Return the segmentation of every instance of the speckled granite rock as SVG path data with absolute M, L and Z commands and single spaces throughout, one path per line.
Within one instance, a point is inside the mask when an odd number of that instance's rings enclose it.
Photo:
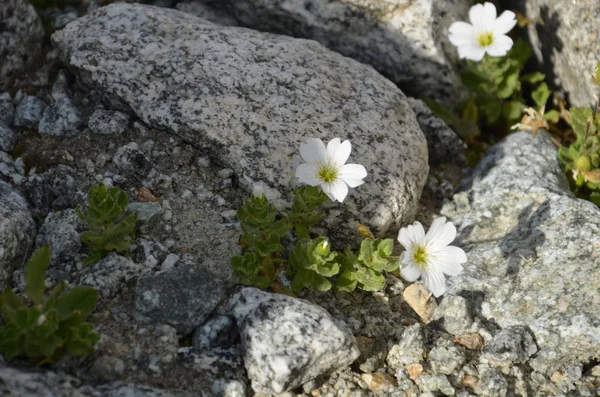
M 583 362 L 600 357 L 600 295 L 596 294 L 600 287 L 600 210 L 594 204 L 574 197 L 558 164 L 556 148 L 545 132 L 533 139 L 530 133 L 520 132 L 511 135 L 489 151 L 464 185 L 464 192 L 457 194 L 441 211 L 457 225 L 459 244 L 465 250 L 469 259 L 461 275 L 449 279 L 449 292 L 466 296 L 475 315 L 494 320 L 502 329 L 514 325 L 528 325 L 531 329 L 540 349 L 528 362 L 535 370 L 549 374 L 563 363 L 574 360 Z
M 339 1 L 317 0 L 229 0 L 216 2 L 204 0 L 203 3 L 212 3 L 221 7 L 226 6 L 241 24 L 255 29 L 315 40 L 335 51 L 370 65 L 401 87 L 404 92 L 413 96 L 426 97 L 451 102 L 463 88 L 454 66 L 457 62 L 457 51 L 447 40 L 447 30 L 452 22 L 465 19 L 470 5 L 466 0 L 349 0 Z
M 176 4 L 175 8 L 182 11 L 221 25 L 228 26 L 235 26 L 240 25 L 232 15 L 225 11 L 211 6 L 212 5 L 196 2 L 182 3 L 184 2 Z
M 0 150 L 7 152 L 11 152 L 14 148 L 17 142 L 18 138 L 17 134 L 6 124 L 0 119 Z
M 245 288 L 233 297 L 230 303 L 230 314 L 234 316 L 241 335 L 245 366 L 253 388 L 256 393 L 276 394 L 295 388 L 319 376 L 344 367 L 352 363 L 360 355 L 352 334 L 345 325 L 331 318 L 327 311 L 304 300 L 283 295 L 264 292 L 253 288 Z
M 223 282 L 213 274 L 204 269 L 201 265 L 194 264 L 178 267 L 169 271 L 146 276 L 139 279 L 137 284 L 135 296 L 135 312 L 139 319 L 145 322 L 171 325 L 182 335 L 189 334 L 207 318 L 223 297 L 224 291 Z
M 37 131 L 44 111 L 46 107 L 46 105 L 41 99 L 27 95 L 21 101 L 16 109 L 14 116 L 14 125 L 20 127 L 31 129 Z
M 567 92 L 569 101 L 576 106 L 594 106 L 599 98 L 599 89 L 591 81 L 592 70 L 600 59 L 600 34 L 598 34 L 598 22 L 600 18 L 600 2 L 596 0 L 579 0 L 575 1 L 555 0 L 513 0 L 521 5 L 529 18 L 535 22 L 528 26 L 528 33 L 534 49 L 534 53 L 544 68 L 550 80 Z
M 440 319 L 441 326 L 444 330 L 453 335 L 458 336 L 467 331 L 473 321 L 468 306 L 468 301 L 464 298 L 460 296 L 450 295 L 445 295 L 433 315 L 432 320 L 436 321 Z
M 522 364 L 528 361 L 530 357 L 537 353 L 538 349 L 532 336 L 525 326 L 512 326 L 504 329 L 497 333 L 486 348 L 486 357 L 491 360 L 500 361 L 509 361 Z
M 81 106 L 76 99 L 69 97 L 64 97 L 47 107 L 40 121 L 39 128 L 40 135 L 51 135 L 59 137 L 72 137 L 77 135 L 83 128 L 86 122 L 85 115 Z
M 97 109 L 92 114 L 88 122 L 88 126 L 93 133 L 104 135 L 117 134 L 123 134 L 127 129 L 129 122 L 129 116 L 121 112 L 101 109 Z
M 49 371 L 45 372 L 28 372 L 13 368 L 7 367 L 0 361 L 0 395 L 4 397 L 56 397 L 60 396 L 79 397 L 111 397 L 116 396 L 139 397 L 183 397 L 152 387 L 140 385 L 126 384 L 118 382 L 97 386 L 83 385 L 81 380 L 68 375 Z
M 78 253 L 81 248 L 81 243 L 80 232 L 86 229 L 76 214 L 74 209 L 68 209 L 63 211 L 48 214 L 36 237 L 36 249 L 46 245 L 51 246 L 51 264 L 56 265 L 61 262 L 72 259 Z
M 5 93 L 0 94 L 0 121 L 4 122 L 5 124 L 9 126 L 12 124 L 15 110 L 11 95 L 7 92 L 3 92 Z
M 354 229 L 357 219 L 378 231 L 393 230 L 410 220 L 416 208 L 428 171 L 426 143 L 406 98 L 393 84 L 369 67 L 330 51 L 315 42 L 262 33 L 234 27 L 222 27 L 183 12 L 131 4 L 112 4 L 77 20 L 51 37 L 61 57 L 81 81 L 97 89 L 107 101 L 133 111 L 149 126 L 177 134 L 214 156 L 216 161 L 234 170 L 240 186 L 250 191 L 255 182 L 261 181 L 273 190 L 276 197 L 290 192 L 290 185 L 297 186 L 294 170 L 300 162 L 297 147 L 309 137 L 320 137 L 327 141 L 337 136 L 352 140 L 353 150 L 350 160 L 364 164 L 369 173 L 365 185 L 351 191 L 345 202 L 345 210 L 329 211 L 329 229 L 355 237 Z M 97 37 L 104 37 L 111 45 L 102 44 Z
M 401 369 L 405 366 L 411 364 L 419 363 L 423 361 L 426 353 L 424 342 L 423 330 L 421 324 L 415 324 L 406 328 L 403 333 L 400 341 L 392 346 L 387 356 L 386 360 L 390 368 L 397 371 Z
M 0 61 L 0 89 L 6 89 L 13 79 L 18 75 L 28 70 L 32 65 L 36 57 L 40 55 L 44 34 L 44 30 L 41 22 L 33 6 L 26 0 L 2 0 L 0 11 Z
M 8 285 L 7 284 L 11 277 L 12 271 L 26 261 L 33 245 L 36 232 L 36 225 L 30 213 L 26 200 L 7 183 L 0 181 L 0 290 L 4 290 Z

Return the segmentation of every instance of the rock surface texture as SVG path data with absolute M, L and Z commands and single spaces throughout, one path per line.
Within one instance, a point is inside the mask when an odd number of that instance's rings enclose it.
M 579 0 L 575 2 L 570 2 L 562 0 L 518 0 L 528 17 L 535 21 L 528 28 L 528 34 L 534 48 L 535 55 L 543 66 L 549 78 L 566 92 L 571 103 L 576 106 L 591 106 L 595 105 L 599 97 L 598 87 L 591 82 L 591 73 L 600 58 L 600 34 L 598 34 L 598 22 L 600 18 L 600 3 L 596 0 Z
M 352 333 L 344 324 L 336 321 L 322 308 L 303 300 L 278 294 L 272 294 L 252 288 L 246 288 L 231 299 L 230 311 L 235 319 L 240 332 L 244 354 L 244 362 L 253 390 L 258 393 L 274 394 L 295 388 L 319 376 L 344 367 L 352 363 L 359 355 Z
M 294 171 L 301 161 L 297 148 L 309 137 L 318 137 L 328 141 L 335 137 L 352 140 L 353 150 L 349 161 L 364 164 L 369 174 L 364 185 L 352 191 L 345 202 L 345 212 L 330 211 L 329 230 L 353 230 L 357 219 L 379 231 L 395 229 L 410 220 L 416 208 L 428 171 L 426 142 L 405 96 L 389 81 L 369 67 L 330 51 L 315 42 L 262 33 L 235 27 L 222 27 L 183 12 L 139 5 L 113 4 L 80 18 L 52 36 L 61 58 L 79 79 L 125 110 L 132 111 L 151 127 L 170 131 L 214 156 L 216 161 L 234 170 L 240 186 L 249 191 L 253 183 L 261 181 L 273 190 L 276 198 L 290 192 L 290 185 L 296 186 Z
M 36 230 L 36 225 L 30 213 L 26 200 L 7 183 L 0 181 L 0 290 L 3 291 L 12 275 L 12 271 L 23 263 L 27 258 L 34 241 Z
M 34 61 L 36 57 L 40 55 L 44 31 L 40 20 L 33 6 L 26 0 L 2 0 L 0 11 L 0 61 L 0 90 L 6 89 L 13 78 L 28 69 Z
M 468 12 L 469 2 L 464 0 L 344 0 L 340 1 L 318 0 L 231 0 L 222 1 L 204 0 L 199 2 L 228 8 L 241 25 L 260 30 L 315 40 L 335 51 L 370 65 L 401 87 L 406 94 L 438 99 L 442 102 L 452 100 L 461 88 L 460 78 L 455 69 L 457 57 L 456 51 L 447 40 L 447 30 L 451 23 L 458 20 L 465 20 Z M 194 12 L 196 7 L 179 7 Z
M 456 195 L 453 202 L 446 205 L 441 211 L 457 225 L 460 245 L 465 248 L 469 260 L 460 276 L 450 278 L 450 292 L 467 297 L 479 317 L 494 321 L 502 328 L 518 325 L 529 326 L 540 350 L 529 362 L 536 371 L 549 373 L 569 361 L 587 362 L 600 356 L 600 296 L 596 293 L 600 288 L 600 211 L 594 204 L 574 197 L 558 164 L 556 148 L 546 134 L 539 134 L 534 140 L 529 133 L 521 132 L 512 135 L 489 151 L 464 186 L 465 191 Z M 536 347 L 530 339 L 526 350 L 530 356 Z M 519 362 L 527 359 L 523 354 L 517 354 Z

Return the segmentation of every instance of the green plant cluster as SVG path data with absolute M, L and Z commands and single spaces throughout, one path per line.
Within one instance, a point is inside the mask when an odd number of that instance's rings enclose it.
M 24 357 L 41 364 L 55 362 L 66 354 L 77 356 L 85 356 L 92 353 L 99 337 L 93 330 L 92 325 L 85 321 L 96 305 L 98 295 L 92 287 L 78 287 L 65 291 L 66 283 L 62 281 L 46 296 L 44 292 L 45 286 L 44 282 L 45 274 L 50 262 L 50 247 L 42 247 L 35 252 L 27 263 L 25 271 L 26 293 L 32 304 L 27 303 L 7 287 L 0 299 L 0 314 L 4 323 L 0 328 L 0 352 L 9 360 L 20 357 Z
M 91 186 L 88 196 L 88 211 L 86 216 L 79 208 L 77 213 L 81 220 L 86 223 L 89 229 L 81 234 L 81 241 L 90 248 L 90 254 L 83 262 L 84 266 L 94 263 L 103 258 L 112 252 L 122 252 L 128 249 L 133 241 L 138 213 L 124 216 L 128 203 L 127 194 L 117 187 L 109 188 L 102 184 Z
M 331 251 L 331 245 L 326 236 L 312 238 L 310 229 L 322 219 L 324 214 L 321 207 L 328 199 L 319 187 L 306 186 L 295 190 L 292 209 L 285 215 L 279 214 L 263 195 L 259 197 L 253 196 L 246 200 L 237 213 L 243 233 L 239 241 L 245 254 L 232 258 L 232 266 L 241 283 L 263 289 L 274 285 L 280 270 L 285 269 L 290 277 L 292 290 L 297 292 L 305 288 L 312 288 L 322 291 L 330 290 L 334 285 L 338 290 L 353 291 L 356 287 L 368 291 L 380 290 L 386 282 L 382 271 L 392 271 L 398 268 L 398 261 L 391 258 L 393 243 L 391 239 L 377 240 L 363 227 L 365 238 L 357 255 L 349 247 L 342 252 Z M 287 255 L 285 248 L 280 241 L 291 233 L 296 241 L 294 249 Z

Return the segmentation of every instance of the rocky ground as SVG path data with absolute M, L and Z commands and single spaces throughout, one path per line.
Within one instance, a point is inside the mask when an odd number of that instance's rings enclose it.
M 0 13 L 0 287 L 24 293 L 23 264 L 35 248 L 52 245 L 52 258 L 45 285 L 50 288 L 59 281 L 95 287 L 101 299 L 89 320 L 101 336 L 94 353 L 85 359 L 66 358 L 51 367 L 36 367 L 24 361 L 0 361 L 0 396 L 313 396 L 600 396 L 600 210 L 593 204 L 576 198 L 570 191 L 548 135 L 517 132 L 490 150 L 474 170 L 467 170 L 463 142 L 417 98 L 431 97 L 449 104 L 462 96 L 458 59 L 444 37 L 449 23 L 466 17 L 470 1 L 386 0 L 256 0 L 136 3 L 82 2 L 61 9 L 35 9 L 25 0 L 3 0 Z M 370 174 L 363 186 L 352 191 L 343 206 L 327 203 L 328 216 L 321 225 L 337 245 L 354 244 L 356 220 L 383 235 L 395 236 L 399 228 L 417 219 L 427 225 L 440 214 L 457 224 L 458 241 L 469 259 L 462 274 L 449 280 L 449 292 L 437 301 L 426 321 L 411 308 L 407 282 L 389 274 L 383 291 L 346 293 L 305 291 L 297 298 L 240 287 L 231 271 L 230 258 L 240 252 L 236 210 L 258 181 L 278 208 L 286 208 L 300 159 L 296 148 L 309 137 L 350 139 L 354 145 L 351 159 L 364 165 Z M 506 3 L 530 13 L 539 8 L 529 32 L 539 61 L 573 104 L 592 104 L 598 94 L 581 88 L 573 77 L 587 73 L 588 61 L 575 62 L 573 57 L 600 51 L 600 38 L 588 34 L 600 7 L 592 0 L 566 8 L 562 1 L 524 0 Z M 85 206 L 88 187 L 99 183 L 124 189 L 130 198 L 129 211 L 139 213 L 137 237 L 125 256 L 113 254 L 90 266 L 82 267 L 88 250 L 79 237 L 85 228 L 74 211 Z

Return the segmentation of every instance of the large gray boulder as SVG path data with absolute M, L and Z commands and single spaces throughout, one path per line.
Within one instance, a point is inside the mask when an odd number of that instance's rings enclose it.
M 41 22 L 33 6 L 26 0 L 2 0 L 0 8 L 0 90 L 6 89 L 14 78 L 20 74 L 28 70 L 33 64 L 36 59 L 41 53 L 41 47 L 43 42 L 44 30 Z
M 460 246 L 467 252 L 468 261 L 461 275 L 449 279 L 449 292 L 467 297 L 476 315 L 494 321 L 502 328 L 520 325 L 529 326 L 540 350 L 528 361 L 535 370 L 549 374 L 562 365 L 572 361 L 587 362 L 600 356 L 600 240 L 600 209 L 593 203 L 576 198 L 569 190 L 567 182 L 558 164 L 556 147 L 544 132 L 533 139 L 530 133 L 520 132 L 511 135 L 488 152 L 464 187 L 465 191 L 458 194 L 441 211 L 457 225 Z M 535 346 L 530 340 L 527 351 L 533 351 Z
M 213 156 L 216 162 L 234 170 L 240 186 L 248 191 L 255 182 L 263 181 L 279 207 L 286 205 L 280 198 L 289 199 L 290 186 L 296 187 L 295 168 L 301 163 L 297 148 L 310 137 L 351 139 L 353 146 L 350 162 L 363 163 L 369 174 L 364 185 L 351 191 L 342 211 L 330 212 L 329 230 L 340 233 L 348 231 L 354 236 L 357 219 L 378 231 L 394 230 L 411 220 L 428 173 L 426 142 L 405 96 L 396 86 L 369 67 L 330 51 L 316 42 L 263 33 L 235 27 L 223 27 L 179 11 L 134 4 L 111 4 L 75 21 L 53 35 L 52 40 L 62 59 L 82 82 L 96 89 L 108 101 L 136 114 L 149 126 L 176 134 Z
M 457 59 L 456 50 L 447 39 L 447 31 L 452 22 L 466 19 L 470 3 L 468 0 L 344 0 L 340 1 L 316 0 L 199 0 L 200 4 L 204 3 L 228 9 L 241 25 L 260 30 L 315 40 L 335 51 L 370 65 L 394 82 L 408 95 L 433 98 L 443 102 L 449 102 L 455 99 L 458 91 L 463 90 L 459 75 L 456 71 Z M 197 8 L 190 6 L 178 6 L 186 11 L 195 12 Z
M 344 324 L 333 319 L 326 310 L 304 300 L 283 295 L 264 292 L 254 288 L 245 288 L 233 297 L 230 303 L 230 314 L 234 317 L 240 333 L 245 365 L 253 390 L 257 393 L 276 394 L 293 389 L 319 376 L 350 365 L 360 354 L 350 329 Z
M 600 2 L 596 0 L 579 0 L 575 2 L 560 0 L 515 0 L 534 22 L 528 26 L 528 34 L 533 46 L 536 57 L 545 70 L 552 82 L 566 92 L 571 103 L 576 106 L 593 106 L 597 102 L 600 89 L 591 82 L 591 74 L 593 69 L 600 60 L 600 34 L 598 34 L 600 15 Z
M 8 280 L 12 278 L 12 271 L 26 261 L 33 245 L 36 232 L 36 225 L 32 217 L 27 203 L 25 199 L 7 183 L 0 181 L 0 291 L 7 287 Z

